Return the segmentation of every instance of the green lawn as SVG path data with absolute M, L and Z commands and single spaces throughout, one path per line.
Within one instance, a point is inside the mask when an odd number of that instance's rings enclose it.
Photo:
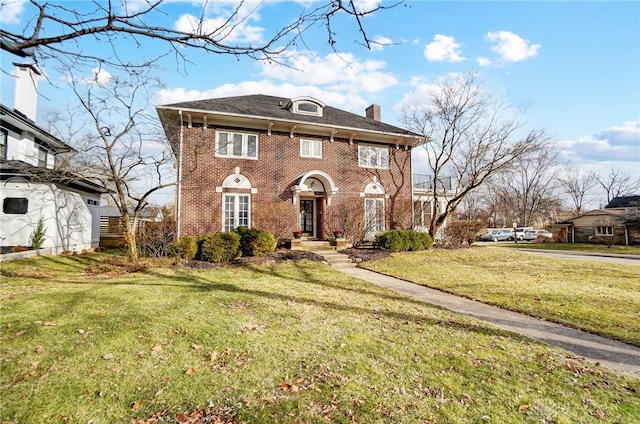
M 176 422 L 188 421 L 194 414 L 217 415 L 221 422 L 275 423 L 320 422 L 413 423 L 516 423 L 635 422 L 640 416 L 640 381 L 580 360 L 567 353 L 356 279 L 321 264 L 307 261 L 238 266 L 209 270 L 195 270 L 166 265 L 153 267 L 143 272 L 118 275 L 116 265 L 104 262 L 105 254 L 86 257 L 45 257 L 0 265 L 0 364 L 0 421 L 26 423 L 75 422 L 87 423 Z M 410 255 L 416 262 L 426 261 L 430 254 Z
M 363 263 L 363 267 L 414 282 L 548 320 L 568 325 L 635 345 L 640 347 L 640 266 L 607 264 L 603 263 L 549 258 L 512 250 L 478 247 L 469 249 L 450 250 L 434 249 L 427 251 L 396 254 L 386 259 Z
M 576 243 L 548 243 L 512 242 L 510 243 L 500 243 L 499 247 L 535 249 L 570 251 L 596 253 L 625 254 L 640 255 L 640 246 L 624 246 L 620 245 L 608 246 L 600 244 Z

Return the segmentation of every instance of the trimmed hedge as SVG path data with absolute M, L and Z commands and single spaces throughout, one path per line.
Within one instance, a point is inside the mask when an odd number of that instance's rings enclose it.
M 432 238 L 426 233 L 419 232 L 412 230 L 389 230 L 376 235 L 375 240 L 375 244 L 382 249 L 391 251 L 392 252 L 425 250 L 430 248 L 432 246 L 433 242 Z
M 198 237 L 197 242 L 198 248 L 196 258 L 199 260 L 217 263 L 222 262 L 229 262 L 241 255 L 240 244 L 240 235 L 235 232 L 219 232 L 202 235 Z
M 274 251 L 276 247 L 276 239 L 269 231 L 262 229 L 242 227 L 238 227 L 235 231 L 240 237 L 240 249 L 243 256 L 263 256 Z
M 196 241 L 193 237 L 186 236 L 182 236 L 176 240 L 170 250 L 171 257 L 172 256 L 188 260 L 190 260 L 194 258 L 197 252 L 198 248 Z

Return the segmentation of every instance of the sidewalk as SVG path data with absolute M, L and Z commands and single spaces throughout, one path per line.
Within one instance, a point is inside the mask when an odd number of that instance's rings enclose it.
M 353 264 L 345 263 L 346 255 L 333 251 L 331 252 L 314 252 L 322 256 L 337 269 L 347 274 L 397 291 L 462 314 L 471 316 L 499 327 L 566 350 L 586 359 L 616 371 L 631 374 L 640 378 L 640 349 L 626 344 L 567 327 L 489 305 L 433 289 L 357 267 Z

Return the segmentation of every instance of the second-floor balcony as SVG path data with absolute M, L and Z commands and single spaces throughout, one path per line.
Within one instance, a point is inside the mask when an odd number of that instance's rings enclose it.
M 445 192 L 451 191 L 453 186 L 453 182 L 451 177 L 438 177 L 438 181 L 435 180 L 433 175 L 423 174 L 413 174 L 413 187 L 414 191 L 433 191 L 436 186 L 438 191 Z

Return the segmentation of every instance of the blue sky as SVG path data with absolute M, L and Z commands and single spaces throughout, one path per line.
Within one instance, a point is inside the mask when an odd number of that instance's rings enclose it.
M 230 57 L 187 51 L 190 62 L 185 73 L 176 72 L 175 61 L 165 60 L 163 77 L 167 88 L 157 95 L 156 103 L 168 103 L 194 99 L 259 93 L 286 96 L 311 95 L 332 106 L 363 114 L 366 107 L 373 103 L 381 104 L 383 121 L 397 125 L 403 102 L 424 98 L 424 91 L 440 78 L 455 73 L 478 71 L 488 89 L 505 96 L 515 105 L 528 104 L 526 128 L 545 128 L 561 148 L 561 158 L 582 169 L 606 170 L 614 166 L 640 174 L 640 1 L 593 2 L 408 1 L 394 9 L 380 12 L 364 19 L 363 24 L 370 38 L 380 40 L 386 45 L 375 45 L 371 51 L 357 43 L 358 36 L 353 20 L 342 18 L 333 24 L 337 35 L 336 53 L 329 47 L 323 27 L 313 28 L 303 36 L 307 45 L 289 53 L 296 69 Z M 300 11 L 304 2 L 258 1 L 250 0 L 244 3 L 252 12 L 242 26 L 231 37 L 257 41 Z M 167 13 L 159 23 L 179 28 L 201 12 L 203 1 L 173 0 L 162 9 Z M 23 27 L 28 16 L 20 0 L 2 0 L 0 24 L 7 29 Z M 223 17 L 237 1 L 211 1 L 205 15 L 213 22 Z M 153 54 L 160 46 L 156 43 L 148 43 L 138 48 L 123 45 L 120 51 L 133 57 Z M 13 105 L 13 81 L 2 74 L 2 104 Z M 60 89 L 41 86 L 43 93 L 58 104 L 65 98 Z M 91 40 L 82 43 L 88 51 L 105 48 Z M 2 69 L 17 59 L 1 53 Z M 40 111 L 52 107 L 52 101 L 42 97 L 39 104 Z M 417 172 L 426 170 L 418 160 L 414 165 Z M 377 5 L 377 0 L 360 0 L 364 4 Z M 66 0 L 65 6 L 70 7 L 75 3 Z

